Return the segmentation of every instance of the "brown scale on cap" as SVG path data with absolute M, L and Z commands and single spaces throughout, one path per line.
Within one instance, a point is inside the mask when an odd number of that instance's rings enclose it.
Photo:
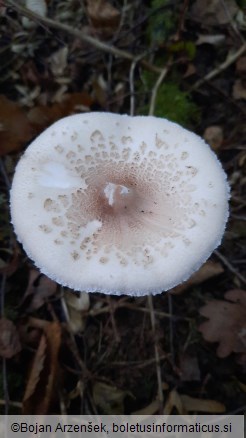
M 157 248 L 160 237 L 171 235 L 176 224 L 178 234 L 182 235 L 184 227 L 183 220 L 186 216 L 187 205 L 182 199 L 177 196 L 176 203 L 177 210 L 174 216 L 168 200 L 168 192 L 176 189 L 167 185 L 166 202 L 166 211 L 160 208 L 165 197 L 163 190 L 163 172 L 156 172 L 156 168 L 164 166 L 153 158 L 153 164 L 149 164 L 147 159 L 143 159 L 139 169 L 139 164 L 127 164 L 123 161 L 117 166 L 113 166 L 111 160 L 104 162 L 87 172 L 86 180 L 87 188 L 83 190 L 79 189 L 72 193 L 70 199 L 66 196 L 59 195 L 58 200 L 65 209 L 65 216 L 67 220 L 63 230 L 68 229 L 72 238 L 79 239 L 79 231 L 96 218 L 102 224 L 99 231 L 81 241 L 80 248 L 86 251 L 87 260 L 91 258 L 91 247 L 95 255 L 100 249 L 105 249 L 106 244 L 112 247 L 117 248 L 122 254 L 118 256 L 122 265 L 126 266 L 127 262 L 123 255 L 124 251 L 129 247 L 128 254 L 133 256 L 143 252 L 147 263 L 151 263 L 152 259 L 146 252 L 143 247 L 138 247 L 139 243 L 143 239 L 142 235 L 147 234 L 142 245 L 154 244 Z M 46 199 L 44 206 L 47 211 L 60 211 L 56 200 Z M 52 224 L 61 227 L 63 224 L 59 216 L 52 218 Z M 173 155 L 169 153 L 166 157 L 167 168 L 173 159 Z M 154 171 L 159 181 L 150 184 Z M 89 165 L 95 162 L 93 156 L 88 156 Z M 188 228 L 194 226 L 196 222 L 188 221 Z M 139 160 L 139 152 L 134 153 L 134 159 Z M 176 175 L 176 181 L 182 176 L 179 171 Z M 165 254 L 170 249 L 169 243 L 165 247 Z M 149 232 L 146 234 L 146 226 Z M 66 236 L 65 231 L 61 235 Z M 127 153 L 124 148 L 123 154 Z

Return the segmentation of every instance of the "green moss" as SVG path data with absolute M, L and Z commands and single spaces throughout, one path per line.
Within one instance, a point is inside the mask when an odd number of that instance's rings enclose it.
M 165 82 L 159 87 L 156 99 L 154 115 L 160 117 L 166 118 L 170 120 L 178 123 L 184 126 L 188 127 L 192 124 L 198 122 L 200 114 L 198 109 L 194 102 L 191 99 L 188 93 L 181 91 L 176 83 L 170 82 Z M 154 77 L 152 73 L 146 72 L 143 76 L 143 82 L 146 88 L 151 92 L 152 89 L 156 80 L 156 76 L 154 82 Z M 142 114 L 148 114 L 149 108 L 149 104 L 140 109 Z
M 194 58 L 196 54 L 196 45 L 191 41 L 179 41 L 172 43 L 169 47 L 169 52 L 174 54 L 176 53 L 185 52 L 188 57 L 190 60 L 194 59 Z

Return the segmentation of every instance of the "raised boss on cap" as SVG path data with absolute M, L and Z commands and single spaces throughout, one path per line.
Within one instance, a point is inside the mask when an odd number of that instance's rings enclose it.
M 61 284 L 77 290 L 113 294 L 143 295 L 160 293 L 173 287 L 189 278 L 206 260 L 221 241 L 228 216 L 229 187 L 222 166 L 208 145 L 198 136 L 167 120 L 154 117 L 120 115 L 108 113 L 95 113 L 91 112 L 67 117 L 56 122 L 32 142 L 17 165 L 11 192 L 11 216 L 15 231 L 26 252 L 44 274 Z

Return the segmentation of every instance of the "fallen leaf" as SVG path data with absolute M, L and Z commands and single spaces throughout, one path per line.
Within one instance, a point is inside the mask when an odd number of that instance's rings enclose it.
M 215 126 L 210 126 L 205 129 L 203 136 L 207 143 L 210 145 L 213 150 L 218 151 L 223 142 L 223 131 L 221 127 L 219 126 L 213 125 Z
M 42 321 L 39 325 L 39 320 L 32 318 L 31 321 L 36 328 L 43 328 L 43 331 L 38 348 L 33 359 L 23 399 L 23 414 L 35 414 L 40 415 L 48 413 L 50 406 L 57 394 L 57 391 L 59 379 L 59 364 L 58 359 L 61 343 L 61 325 L 57 322 L 48 322 Z
M 0 321 L 0 356 L 4 358 L 8 359 L 20 352 L 21 348 L 21 346 L 18 333 L 15 326 L 12 321 L 9 320 L 5 318 L 1 318 Z
M 192 286 L 200 284 L 205 281 L 224 272 L 224 268 L 223 267 L 219 262 L 207 261 L 198 271 L 191 276 L 189 280 L 179 285 L 171 290 L 171 293 L 175 294 L 179 294 L 183 292 Z
M 180 394 L 175 390 L 173 390 L 169 393 L 167 401 L 165 405 L 163 415 L 171 415 L 175 407 L 175 409 L 179 415 L 185 415 L 190 412 L 201 412 L 209 414 L 216 414 L 225 412 L 225 406 L 221 403 L 213 400 L 194 398 L 184 394 Z
M 122 414 L 124 411 L 124 399 L 129 393 L 118 388 L 107 384 L 102 382 L 96 382 L 93 386 L 93 400 L 97 407 L 101 410 L 103 414 L 109 415 L 118 414 Z
M 49 125 L 53 123 L 59 119 L 66 116 L 89 109 L 93 102 L 89 94 L 85 92 L 78 93 L 68 94 L 63 95 L 62 101 L 54 104 L 50 106 L 41 105 L 33 108 L 28 112 L 28 118 L 32 125 L 36 130 L 36 132 L 39 132 L 46 128 Z
M 0 94 L 0 156 L 15 151 L 21 150 L 27 142 L 31 140 L 32 136 L 34 135 L 34 131 L 29 120 L 25 112 L 16 102 L 12 102 L 4 96 Z
M 243 56 L 239 58 L 236 63 L 236 69 L 238 73 L 242 74 L 246 73 L 246 56 Z
M 233 92 L 232 92 L 234 99 L 238 100 L 242 99 L 246 99 L 246 87 L 244 83 L 241 79 L 237 79 L 234 84 L 233 87 Z
M 218 342 L 217 355 L 222 358 L 227 357 L 231 352 L 242 353 L 246 353 L 246 292 L 239 289 L 229 290 L 225 295 L 225 298 L 230 301 L 225 301 L 215 300 L 208 302 L 205 306 L 200 309 L 200 314 L 209 319 L 209 320 L 201 324 L 199 328 L 205 340 L 211 342 Z
M 28 413 L 29 407 L 29 403 L 32 396 L 35 392 L 37 390 L 37 386 L 39 381 L 41 377 L 41 371 L 43 370 L 46 353 L 47 345 L 47 341 L 45 335 L 42 335 L 37 349 L 34 357 L 33 360 L 24 395 L 23 400 L 23 408 L 24 412 Z
M 93 27 L 98 31 L 108 37 L 114 34 L 117 29 L 120 22 L 120 17 L 121 15 L 118 9 L 117 9 L 106 0 L 87 0 L 87 13 Z
M 182 402 L 180 396 L 176 390 L 174 388 L 168 395 L 168 397 L 164 407 L 163 414 L 164 415 L 170 415 L 173 411 L 174 407 L 176 409 L 177 413 L 177 414 L 182 415 L 188 414 L 184 407 Z
M 221 0 L 196 0 L 191 9 L 190 15 L 192 19 L 196 21 L 201 22 L 203 26 L 214 26 L 225 25 L 230 23 L 231 17 L 235 16 L 239 10 L 235 0 L 226 0 L 226 9 Z
M 206 399 L 204 399 L 194 398 L 187 395 L 180 395 L 181 400 L 184 407 L 187 412 L 203 412 L 207 414 L 217 414 L 225 412 L 226 408 L 225 408 L 224 404 L 221 403 L 217 401 Z
M 69 47 L 65 46 L 51 54 L 50 59 L 49 59 L 51 71 L 55 77 L 56 78 L 63 75 L 68 63 L 68 48 Z
M 57 289 L 57 283 L 53 281 L 49 278 L 42 274 L 38 270 L 32 269 L 29 272 L 29 280 L 28 285 L 23 298 L 21 305 L 26 307 L 25 311 L 31 311 L 39 309 L 47 300 L 49 298 L 55 294 Z

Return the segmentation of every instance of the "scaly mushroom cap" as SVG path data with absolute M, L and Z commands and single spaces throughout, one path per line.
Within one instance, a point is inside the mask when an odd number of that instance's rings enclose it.
M 98 291 L 109 294 L 124 294 L 135 295 L 156 294 L 169 289 L 189 278 L 192 273 L 199 268 L 221 241 L 228 215 L 228 204 L 229 190 L 225 174 L 219 161 L 206 143 L 198 136 L 167 120 L 153 117 L 119 115 L 108 113 L 87 113 L 67 117 L 55 123 L 40 135 L 27 149 L 17 166 L 11 193 L 11 213 L 15 231 L 25 250 L 42 272 L 59 283 L 75 289 L 90 292 Z

